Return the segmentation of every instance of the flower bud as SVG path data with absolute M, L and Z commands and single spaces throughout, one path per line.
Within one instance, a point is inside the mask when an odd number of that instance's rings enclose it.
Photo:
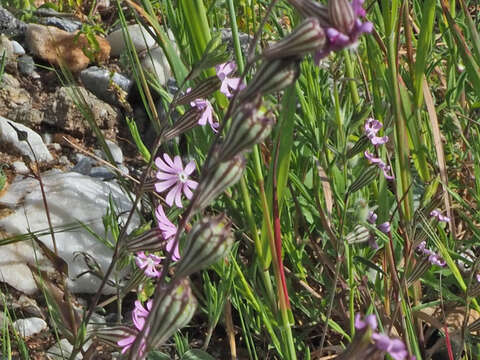
M 293 32 L 277 42 L 272 46 L 264 51 L 262 55 L 265 59 L 270 60 L 291 57 L 300 57 L 308 53 L 313 52 L 324 46 L 326 42 L 326 36 L 324 31 L 320 25 L 319 20 L 311 17 L 305 20 L 295 28 Z
M 251 149 L 256 144 L 260 143 L 270 134 L 273 124 L 272 114 L 267 114 L 260 108 L 260 101 L 242 104 L 233 116 L 231 126 L 218 152 L 221 157 L 218 161 L 226 161 L 243 152 Z
M 258 70 L 255 75 L 246 88 L 240 95 L 242 100 L 251 99 L 255 98 L 255 97 L 281 90 L 295 82 L 299 74 L 299 61 L 296 59 L 289 58 L 285 59 L 281 59 L 264 62 Z
M 217 76 L 213 76 L 206 79 L 200 83 L 190 91 L 187 90 L 187 93 L 179 97 L 172 105 L 173 106 L 182 105 L 187 104 L 197 99 L 206 99 L 212 94 L 220 88 L 221 82 Z
M 130 359 L 139 359 L 143 358 L 143 352 L 139 350 L 146 344 L 147 349 L 156 349 L 168 340 L 172 334 L 189 323 L 197 307 L 197 302 L 192 293 L 191 288 L 187 279 L 182 279 L 173 289 L 167 288 L 165 293 L 155 298 L 149 314 L 144 326 L 145 331 L 141 339 L 136 339 L 130 351 Z
M 350 34 L 355 24 L 356 16 L 350 3 L 348 0 L 329 0 L 328 5 L 328 12 L 330 20 L 334 28 L 344 34 Z
M 195 224 L 193 228 L 188 235 L 186 239 L 186 246 L 181 255 L 181 259 L 177 266 L 175 276 L 179 278 L 185 277 L 191 274 L 209 266 L 226 256 L 230 250 L 233 243 L 233 238 L 231 232 L 231 225 L 227 222 L 224 214 L 214 218 L 205 218 Z
M 328 8 L 324 5 L 312 0 L 288 0 L 291 5 L 305 18 L 311 17 L 315 17 L 319 20 L 321 27 L 327 27 L 331 26 L 329 18 Z
M 180 135 L 194 127 L 198 125 L 198 121 L 202 114 L 203 110 L 193 107 L 189 110 L 174 123 L 173 125 L 166 129 L 162 136 L 166 142 L 167 141 L 172 139 Z
M 136 253 L 142 251 L 151 251 L 149 252 L 164 250 L 166 241 L 163 237 L 161 229 L 156 227 L 148 230 L 139 235 L 133 236 L 128 236 L 126 243 L 126 249 L 132 253 Z
M 228 161 L 222 162 L 214 161 L 222 156 L 221 155 L 218 150 L 214 150 L 213 159 L 209 162 L 213 165 L 208 166 L 205 174 L 199 184 L 192 200 L 192 211 L 195 212 L 200 210 L 209 205 L 214 198 L 220 194 L 226 189 L 239 181 L 245 168 L 246 164 L 245 158 L 241 155 L 238 155 Z

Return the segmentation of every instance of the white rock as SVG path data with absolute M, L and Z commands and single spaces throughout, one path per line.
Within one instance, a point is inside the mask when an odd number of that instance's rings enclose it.
M 23 161 L 16 161 L 12 163 L 13 166 L 16 174 L 23 174 L 21 175 L 27 174 L 31 171 L 29 169 Z
M 149 72 L 156 76 L 158 80 L 161 85 L 165 85 L 168 79 L 172 74 L 168 61 L 161 47 L 155 47 L 149 51 L 141 61 L 141 64 L 144 70 Z
M 17 320 L 13 323 L 13 327 L 19 332 L 22 337 L 26 338 L 36 334 L 48 328 L 47 324 L 44 320 L 40 318 L 33 317 L 31 318 L 21 319 Z
M 73 349 L 73 347 L 69 342 L 67 339 L 63 339 L 48 349 L 47 354 L 48 359 L 53 360 L 61 360 L 68 359 L 70 356 Z M 80 360 L 83 358 L 80 353 L 75 356 L 75 360 Z
M 22 154 L 28 156 L 31 160 L 35 159 L 26 141 L 19 141 L 16 131 L 10 126 L 9 122 L 13 124 L 18 130 L 27 132 L 28 140 L 36 156 L 39 161 L 49 161 L 53 160 L 52 156 L 43 142 L 41 136 L 29 128 L 21 124 L 9 120 L 0 116 L 0 143 L 7 143 L 11 144 L 13 148 Z
M 70 225 L 76 225 L 75 231 L 56 232 L 55 237 L 59 256 L 67 262 L 69 274 L 68 286 L 73 293 L 96 293 L 100 280 L 88 273 L 76 280 L 77 276 L 87 270 L 82 256 L 74 256 L 83 251 L 91 256 L 105 272 L 111 260 L 112 250 L 92 236 L 77 224 L 81 222 L 86 225 L 101 237 L 105 233 L 102 219 L 109 205 L 109 194 L 113 199 L 119 212 L 129 211 L 132 203 L 117 184 L 105 182 L 73 172 L 65 173 L 53 170 L 42 174 L 42 179 L 47 197 L 52 225 L 57 229 Z M 38 182 L 29 178 L 17 179 L 10 186 L 4 196 L 0 198 L 0 205 L 14 208 L 15 212 L 0 220 L 0 227 L 12 235 L 48 229 L 48 225 L 40 189 Z M 32 241 L 23 241 L 0 247 L 0 279 L 21 291 L 31 295 L 36 289 L 31 273 L 26 263 L 38 266 L 45 266 L 46 261 L 32 245 Z M 53 250 L 53 244 L 50 234 L 38 237 L 48 247 Z M 139 224 L 138 216 L 134 216 L 131 229 Z M 115 290 L 110 287 L 106 287 L 103 294 L 110 294 Z M 117 273 L 117 277 L 123 276 Z
M 115 143 L 107 139 L 106 143 L 110 151 L 114 161 L 118 164 L 122 164 L 123 162 L 123 154 L 121 148 Z M 107 158 L 106 154 L 102 152 L 102 158 L 106 160 Z
M 26 53 L 24 49 L 17 41 L 13 40 L 11 42 L 13 49 L 14 54 L 21 56 L 21 55 L 25 55 L 25 53 Z
M 127 27 L 131 39 L 137 52 L 142 51 L 155 45 L 155 40 L 147 31 L 144 27 L 139 24 L 134 24 Z M 126 45 L 124 40 L 123 33 L 122 29 L 118 29 L 107 36 L 107 40 L 110 44 L 111 48 L 110 56 L 118 56 L 126 49 Z

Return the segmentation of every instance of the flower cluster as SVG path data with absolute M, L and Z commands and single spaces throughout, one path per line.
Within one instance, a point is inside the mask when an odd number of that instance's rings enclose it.
M 444 267 L 446 264 L 445 260 L 438 254 L 437 254 L 431 250 L 426 248 L 426 241 L 422 241 L 416 248 L 419 253 L 422 254 L 427 257 L 429 262 L 433 265 L 438 265 L 436 266 Z
M 146 319 L 151 311 L 153 301 L 149 300 L 146 305 L 145 309 L 138 299 L 135 303 L 135 307 L 132 313 L 132 319 L 135 327 L 138 331 L 142 330 L 145 324 Z M 129 336 L 120 340 L 117 343 L 122 349 L 121 353 L 123 354 L 132 346 L 137 336 L 133 334 Z M 141 346 L 140 352 L 143 353 L 145 349 L 145 342 L 143 342 Z
M 368 330 L 372 331 L 371 338 L 376 348 L 381 351 L 387 353 L 395 360 L 403 360 L 407 358 L 408 354 L 406 347 L 403 341 L 397 338 L 390 338 L 388 335 L 376 332 L 377 328 L 377 321 L 375 315 L 369 315 L 364 318 L 364 320 L 361 319 L 361 316 L 358 312 L 355 317 L 355 328 L 358 330 Z
M 372 144 L 376 147 L 380 145 L 386 144 L 388 141 L 388 136 L 378 137 L 377 135 L 378 131 L 382 128 L 382 124 L 379 121 L 372 118 L 368 118 L 366 122 L 364 127 L 366 135 Z M 383 171 L 384 177 L 388 180 L 393 180 L 394 176 L 390 174 L 392 168 L 379 158 L 375 157 L 375 155 L 365 150 L 364 156 L 370 163 L 375 164 Z
M 431 216 L 435 218 L 440 222 L 450 222 L 450 218 L 448 216 L 442 215 L 439 209 L 436 209 L 430 212 L 430 216 Z

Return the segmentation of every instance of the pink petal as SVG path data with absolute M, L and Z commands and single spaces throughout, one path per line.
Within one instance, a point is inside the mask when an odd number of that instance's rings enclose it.
M 195 169 L 196 168 L 194 160 L 192 160 L 185 166 L 184 173 L 187 175 L 191 175 Z
M 168 189 L 178 182 L 177 181 L 172 179 L 171 179 L 169 180 L 168 180 L 161 182 L 155 184 L 155 188 L 158 193 L 160 193 Z

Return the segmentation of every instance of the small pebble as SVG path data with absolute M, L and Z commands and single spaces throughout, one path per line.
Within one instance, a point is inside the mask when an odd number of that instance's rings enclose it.
M 20 161 L 16 161 L 12 163 L 12 164 L 16 173 L 19 174 L 24 175 L 29 173 L 30 171 L 24 162 Z
M 32 317 L 34 318 L 29 318 L 16 320 L 13 324 L 13 327 L 19 332 L 22 337 L 26 338 L 36 334 L 42 331 L 47 329 L 48 327 L 47 323 L 43 319 Z
M 21 56 L 21 55 L 25 55 L 25 51 L 24 49 L 17 41 L 13 40 L 11 42 L 13 49 L 14 54 Z

